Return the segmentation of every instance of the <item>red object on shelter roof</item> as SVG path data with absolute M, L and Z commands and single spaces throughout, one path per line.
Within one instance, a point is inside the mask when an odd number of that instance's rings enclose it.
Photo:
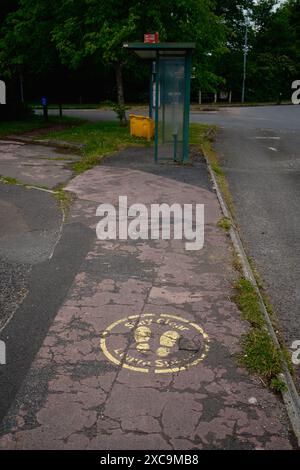
M 157 32 L 153 33 L 148 33 L 144 34 L 144 43 L 159 43 L 159 33 Z

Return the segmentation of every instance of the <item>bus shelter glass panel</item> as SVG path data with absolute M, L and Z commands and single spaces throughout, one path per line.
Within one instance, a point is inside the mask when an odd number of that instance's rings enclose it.
M 158 119 L 158 159 L 172 159 L 176 161 L 181 161 L 183 156 L 183 130 L 184 108 L 185 72 L 185 57 L 169 57 L 159 56 L 159 85 L 158 102 L 159 106 Z

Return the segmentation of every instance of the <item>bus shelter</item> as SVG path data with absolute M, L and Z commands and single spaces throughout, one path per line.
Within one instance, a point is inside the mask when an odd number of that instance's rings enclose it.
M 141 58 L 152 62 L 151 72 L 149 114 L 155 121 L 155 138 L 154 153 L 155 161 L 172 158 L 174 161 L 186 163 L 189 158 L 189 123 L 190 101 L 191 61 L 193 51 L 195 47 L 195 43 L 128 43 L 123 46 L 134 52 Z

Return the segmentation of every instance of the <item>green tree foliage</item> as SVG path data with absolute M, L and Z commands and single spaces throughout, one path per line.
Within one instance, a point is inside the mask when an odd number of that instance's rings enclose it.
M 150 1 L 145 0 L 137 2 L 137 10 L 140 10 L 140 33 L 139 37 L 141 37 L 145 31 L 159 31 L 161 41 L 175 41 L 196 42 L 196 48 L 193 59 L 193 64 L 195 68 L 195 82 L 201 89 L 211 90 L 215 89 L 222 80 L 221 76 L 217 75 L 214 64 L 214 60 L 218 60 L 227 50 L 226 43 L 226 37 L 227 29 L 222 18 L 214 13 L 214 1 L 208 0 L 166 0 L 163 2 L 156 0 Z
M 217 0 L 215 6 L 215 14 L 222 15 L 228 29 L 227 40 L 228 54 L 223 55 L 216 65 L 216 72 L 224 78 L 224 88 L 232 90 L 235 99 L 239 100 L 241 96 L 243 73 L 243 63 L 246 23 L 248 24 L 248 31 L 246 100 L 259 101 L 279 101 L 290 96 L 291 82 L 299 73 L 299 62 L 300 44 L 299 40 L 300 22 L 300 0 L 291 0 L 283 3 L 276 0 L 247 0 L 236 2 L 228 0 Z
M 95 60 L 95 64 L 100 60 L 107 66 L 115 70 L 119 105 L 124 103 L 123 79 L 123 68 L 132 66 L 134 61 L 122 47 L 122 43 L 129 40 L 142 41 L 144 32 L 159 31 L 161 40 L 174 41 L 195 41 L 197 45 L 195 60 L 197 78 L 206 87 L 219 80 L 206 57 L 209 52 L 219 56 L 225 49 L 225 27 L 222 21 L 213 13 L 211 0 L 167 0 L 163 2 L 156 0 L 150 2 L 146 0 L 52 0 L 20 0 L 19 9 L 8 17 L 2 31 L 1 45 L 3 51 L 0 55 L 0 67 L 12 73 L 17 69 L 39 73 L 54 66 L 58 59 L 69 68 L 75 70 L 91 57 Z
M 299 42 L 297 46 L 297 20 L 295 24 L 294 10 L 299 11 L 300 0 L 282 4 L 279 8 L 275 9 L 276 2 L 272 0 L 263 0 L 254 6 L 252 13 L 252 20 L 254 23 L 254 33 L 251 51 L 249 55 L 248 94 L 248 98 L 253 99 L 269 101 L 275 100 L 280 102 L 282 98 L 286 98 L 290 96 L 291 92 L 291 83 L 297 76 L 299 69 L 298 63 L 299 53 Z
M 17 72 L 22 73 L 31 72 L 38 74 L 44 71 L 49 72 L 54 65 L 58 63 L 58 55 L 56 49 L 51 40 L 51 36 L 55 21 L 55 4 L 56 0 L 49 2 L 42 0 L 37 1 L 33 0 L 20 0 L 18 10 L 8 14 L 4 23 L 1 29 L 0 42 L 0 69 L 6 76 L 11 76 Z
M 2 0 L 0 15 L 0 74 L 6 77 L 33 77 L 43 79 L 53 73 L 58 74 L 68 72 L 74 75 L 85 68 L 88 74 L 101 70 L 113 70 L 115 77 L 118 104 L 124 106 L 123 76 L 145 78 L 149 73 L 144 65 L 122 48 L 123 41 L 142 41 L 144 32 L 159 32 L 161 41 L 196 41 L 196 49 L 193 59 L 196 77 L 193 84 L 205 91 L 232 90 L 235 99 L 240 99 L 242 81 L 245 28 L 246 16 L 249 22 L 248 31 L 249 42 L 246 99 L 259 100 L 270 100 L 288 96 L 291 80 L 299 78 L 300 48 L 300 0 L 288 0 L 283 3 L 276 0 L 241 0 L 236 2 L 229 0 L 136 0 L 50 0 Z
M 215 14 L 221 17 L 227 29 L 226 41 L 227 49 L 227 53 L 215 61 L 215 69 L 218 75 L 222 76 L 224 80 L 223 87 L 224 89 L 233 91 L 234 97 L 239 100 L 241 90 L 243 66 L 243 55 L 245 36 L 245 19 L 246 13 L 252 10 L 254 4 L 254 0 L 242 0 L 238 2 L 234 2 L 230 0 L 216 0 L 215 5 Z M 251 35 L 251 28 L 249 31 L 249 40 Z

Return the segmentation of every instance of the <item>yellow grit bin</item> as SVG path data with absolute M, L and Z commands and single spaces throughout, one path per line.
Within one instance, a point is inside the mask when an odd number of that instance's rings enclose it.
M 141 137 L 145 138 L 150 141 L 150 140 L 154 138 L 154 120 L 148 117 L 138 115 L 130 114 L 130 132 L 131 136 Z

